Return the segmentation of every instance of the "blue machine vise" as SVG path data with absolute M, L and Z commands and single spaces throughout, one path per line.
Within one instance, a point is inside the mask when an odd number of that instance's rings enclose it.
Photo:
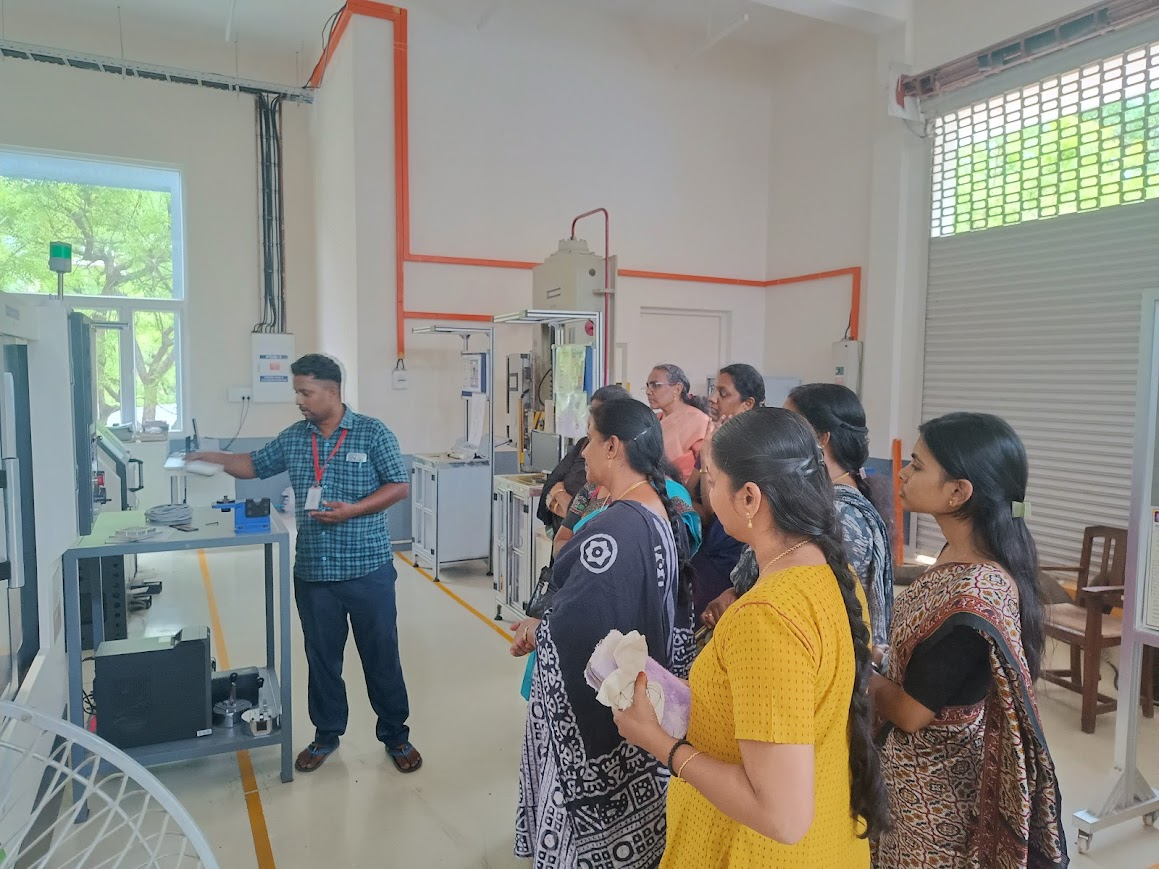
M 215 503 L 213 507 L 224 512 L 232 512 L 234 519 L 234 530 L 236 534 L 268 533 L 271 529 L 271 501 L 267 498 L 260 499 L 248 499 L 244 501 L 231 501 L 225 498 Z

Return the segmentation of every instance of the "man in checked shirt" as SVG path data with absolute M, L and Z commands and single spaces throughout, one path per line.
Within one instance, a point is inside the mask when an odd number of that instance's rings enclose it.
M 284 430 L 266 446 L 250 454 L 202 453 L 186 457 L 220 464 L 237 479 L 269 478 L 288 471 L 295 494 L 297 533 L 294 586 L 309 668 L 308 699 L 310 718 L 316 729 L 314 741 L 297 756 L 295 768 L 302 772 L 315 771 L 338 746 L 348 722 L 348 705 L 342 674 L 343 653 L 351 627 L 365 675 L 370 702 L 377 716 L 376 734 L 396 767 L 405 774 L 418 770 L 423 760 L 409 740 L 408 700 L 398 648 L 395 584 L 397 578 L 385 510 L 409 496 L 409 482 L 396 437 L 381 421 L 352 412 L 341 400 L 341 367 L 329 356 L 310 353 L 291 365 L 297 404 L 304 419 Z

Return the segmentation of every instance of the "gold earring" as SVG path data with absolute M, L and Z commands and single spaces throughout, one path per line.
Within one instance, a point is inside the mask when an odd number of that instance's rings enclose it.
M 753 527 L 752 516 L 748 516 L 747 519 L 747 525 L 748 529 L 752 529 Z

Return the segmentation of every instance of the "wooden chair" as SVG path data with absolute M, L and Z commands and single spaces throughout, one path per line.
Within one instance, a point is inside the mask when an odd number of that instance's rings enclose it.
M 1070 645 L 1070 669 L 1044 670 L 1041 678 L 1082 695 L 1081 731 L 1089 734 L 1095 732 L 1096 716 L 1115 709 L 1116 701 L 1098 692 L 1102 650 L 1121 645 L 1123 627 L 1122 618 L 1112 614 L 1113 609 L 1122 607 L 1127 553 L 1127 529 L 1091 525 L 1085 529 L 1080 564 L 1076 567 L 1043 567 L 1043 572 L 1067 572 L 1076 574 L 1074 602 L 1047 604 L 1046 635 Z M 1152 651 L 1145 647 L 1142 662 L 1141 699 L 1144 717 L 1154 717 Z M 1097 547 L 1101 553 L 1097 564 L 1092 560 Z

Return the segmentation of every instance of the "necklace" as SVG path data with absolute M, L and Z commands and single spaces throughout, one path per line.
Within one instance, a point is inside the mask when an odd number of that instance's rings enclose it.
M 770 568 L 779 561 L 812 541 L 808 537 L 793 546 L 787 549 L 765 564 L 760 571 L 762 575 L 766 574 Z
M 847 478 L 852 479 L 852 472 L 846 472 L 846 473 L 837 478 L 832 481 L 833 485 L 837 485 Z
M 617 501 L 621 500 L 634 490 L 650 482 L 646 479 L 637 482 L 625 490 L 617 497 L 612 499 L 613 501 Z

